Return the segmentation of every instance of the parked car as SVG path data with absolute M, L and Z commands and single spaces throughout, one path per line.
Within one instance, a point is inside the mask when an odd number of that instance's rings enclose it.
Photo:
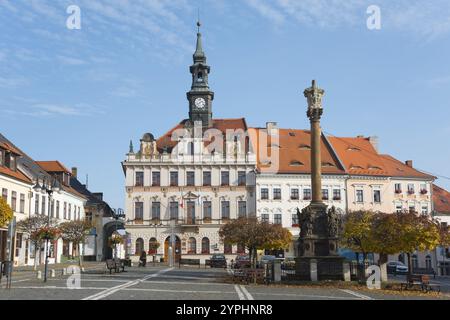
M 249 255 L 242 254 L 237 256 L 236 257 L 233 267 L 237 269 L 242 268 L 250 268 L 251 266 L 251 261 Z
M 213 254 L 211 258 L 210 259 L 210 267 L 213 268 L 226 268 L 227 266 L 227 262 L 226 257 L 222 254 Z
M 391 274 L 395 274 L 393 273 L 400 274 L 404 274 L 408 273 L 408 267 L 403 263 L 399 261 L 392 261 L 387 263 L 387 272 Z

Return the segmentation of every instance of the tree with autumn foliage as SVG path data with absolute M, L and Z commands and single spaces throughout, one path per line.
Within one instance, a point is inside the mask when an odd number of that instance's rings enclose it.
M 38 255 L 40 257 L 39 253 L 43 243 L 43 239 L 39 235 L 38 231 L 47 226 L 51 227 L 55 227 L 57 222 L 54 218 L 49 220 L 47 216 L 41 215 L 34 215 L 22 220 L 17 223 L 17 228 L 24 233 L 28 235 L 28 238 L 31 242 L 35 250 L 34 269 L 36 269 L 38 262 L 41 263 L 40 259 L 38 261 Z
M 1 198 L 0 199 L 0 227 L 3 227 L 7 225 L 9 221 L 11 221 L 13 218 L 14 213 L 10 206 L 8 205 L 5 199 Z
M 82 259 L 81 246 L 84 242 L 89 231 L 92 227 L 88 221 L 82 220 L 71 221 L 65 222 L 60 224 L 59 227 L 61 234 L 61 238 L 67 241 L 72 242 L 73 246 L 76 246 L 79 256 L 79 262 L 80 268 L 82 265 Z
M 254 217 L 248 218 L 241 218 L 232 221 L 222 226 L 219 231 L 219 234 L 223 242 L 230 245 L 243 245 L 248 249 L 253 269 L 256 265 L 257 251 L 259 249 L 281 249 L 288 248 L 292 241 L 292 237 L 291 233 L 280 225 L 263 222 Z

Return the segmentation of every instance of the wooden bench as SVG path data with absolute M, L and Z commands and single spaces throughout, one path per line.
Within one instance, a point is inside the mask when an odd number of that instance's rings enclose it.
M 180 259 L 179 262 L 179 267 L 180 269 L 182 265 L 198 265 L 199 269 L 200 267 L 200 259 Z
M 436 272 L 431 268 L 432 269 L 422 268 L 414 268 L 413 271 L 414 274 L 419 275 L 433 275 L 434 279 L 436 276 Z
M 430 284 L 430 277 L 427 275 L 414 274 L 412 275 L 407 275 L 407 279 L 405 283 L 401 283 L 401 290 L 405 290 L 412 289 L 415 287 L 420 287 L 421 290 L 427 293 L 433 290 L 440 292 L 440 285 Z
M 123 273 L 125 270 L 125 263 L 119 259 L 107 259 L 106 262 L 106 266 L 110 273 L 111 275 L 113 270 L 114 270 L 114 272 L 118 273 L 122 271 Z
M 255 282 L 255 277 L 256 279 L 256 283 L 263 283 L 268 284 L 268 279 L 266 278 L 266 274 L 264 269 L 235 269 L 233 272 L 233 281 L 236 282 L 243 282 L 247 284 L 249 284 Z

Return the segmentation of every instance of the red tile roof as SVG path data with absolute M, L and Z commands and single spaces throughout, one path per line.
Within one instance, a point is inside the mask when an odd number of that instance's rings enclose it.
M 18 149 L 6 142 L 4 142 L 0 141 L 0 148 L 2 148 L 11 152 L 17 155 L 21 156 L 22 154 Z
M 57 172 L 62 172 L 69 173 L 70 175 L 70 171 L 62 164 L 58 161 L 35 161 L 41 168 L 50 173 Z
M 215 129 L 220 131 L 225 135 L 227 130 L 234 130 L 241 129 L 245 131 L 247 130 L 247 126 L 246 122 L 244 118 L 237 119 L 213 119 L 212 123 L 212 127 L 208 129 Z M 172 136 L 174 132 L 179 129 L 183 129 L 187 120 L 184 120 L 170 130 L 157 140 L 157 145 L 160 152 L 166 147 L 169 149 L 168 151 L 177 145 L 177 141 L 172 141 Z M 212 142 L 206 141 L 205 145 L 208 145 Z
M 310 131 L 294 129 L 278 129 L 278 137 L 274 139 L 268 138 L 266 128 L 250 128 L 250 134 L 253 151 L 257 153 L 257 164 L 258 170 L 262 171 L 266 168 L 275 165 L 273 157 L 271 157 L 271 152 L 277 148 L 279 153 L 279 160 L 277 173 L 282 173 L 311 174 L 311 155 L 310 142 L 311 136 Z M 322 173 L 327 174 L 345 174 L 345 172 L 334 155 L 325 138 L 322 137 L 321 145 L 322 167 Z M 267 148 L 263 151 L 261 148 Z
M 339 158 L 343 163 L 347 173 L 354 175 L 385 176 L 400 177 L 409 177 L 434 180 L 436 178 L 432 176 L 419 171 L 388 155 L 382 155 L 377 152 L 368 138 L 362 137 L 347 138 L 335 137 L 330 137 L 328 138 Z
M 0 174 L 2 174 L 28 184 L 32 184 L 32 181 L 19 170 L 15 171 L 3 166 L 0 166 Z
M 441 188 L 436 185 L 433 185 L 433 197 L 434 209 L 437 213 L 444 214 L 450 214 L 450 192 L 446 191 L 445 189 Z

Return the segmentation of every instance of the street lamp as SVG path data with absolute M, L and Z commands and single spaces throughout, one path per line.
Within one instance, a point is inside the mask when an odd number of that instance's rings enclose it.
M 57 192 L 61 189 L 60 188 L 56 179 L 53 176 L 52 181 L 48 181 L 44 178 L 43 177 L 42 187 L 37 180 L 37 185 L 33 188 L 36 190 L 40 190 L 48 194 L 49 202 L 49 206 L 47 223 L 47 227 L 50 227 L 51 221 L 52 206 L 53 192 Z M 44 240 L 46 240 L 45 251 L 45 263 L 44 278 L 44 282 L 47 282 L 48 264 L 49 252 L 50 254 L 49 247 L 49 241 L 48 237 Z
M 150 223 L 150 226 L 154 226 L 155 230 L 155 235 L 156 243 L 158 243 L 158 235 L 157 231 L 158 229 L 156 228 L 163 226 L 163 223 L 161 222 L 157 223 L 157 222 L 153 223 Z M 158 248 L 157 247 L 154 251 L 155 253 L 153 255 L 153 263 L 157 262 L 156 261 L 156 257 Z
M 123 209 L 119 209 L 113 209 L 113 211 L 112 216 L 115 221 L 115 232 L 117 235 L 118 225 L 118 220 L 119 220 L 125 217 L 125 215 Z M 117 259 L 117 244 L 118 243 L 114 242 L 114 259 Z

